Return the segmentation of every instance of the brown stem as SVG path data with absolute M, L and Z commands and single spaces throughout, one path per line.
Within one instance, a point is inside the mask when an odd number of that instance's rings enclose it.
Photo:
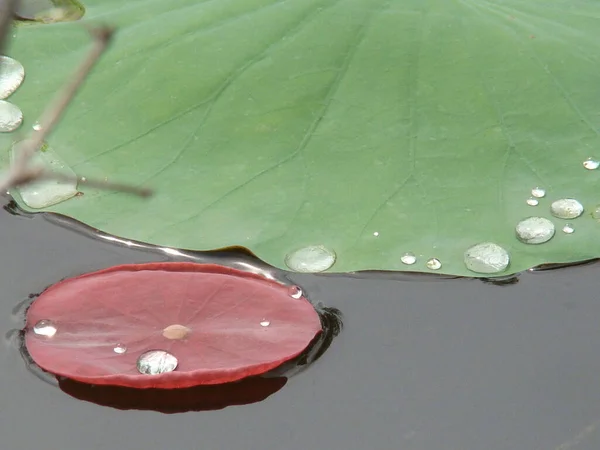
M 148 188 L 138 187 L 127 184 L 104 181 L 75 176 L 75 177 L 55 172 L 43 171 L 38 177 L 37 179 L 51 179 L 60 181 L 80 183 L 92 187 L 108 190 L 120 191 L 140 196 L 141 197 L 148 197 L 153 194 L 152 190 Z
M 15 162 L 17 168 L 24 166 L 27 162 L 40 147 L 44 141 L 59 121 L 62 115 L 95 64 L 105 50 L 114 32 L 113 28 L 105 27 L 89 30 L 94 37 L 94 44 L 87 56 L 76 71 L 71 80 L 55 98 L 55 100 L 46 108 L 38 122 L 39 122 L 41 129 L 33 134 L 31 138 L 27 140 Z

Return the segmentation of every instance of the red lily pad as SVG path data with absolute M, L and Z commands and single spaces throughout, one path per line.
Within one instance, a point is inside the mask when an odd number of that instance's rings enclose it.
M 35 300 L 27 312 L 25 343 L 31 357 L 43 370 L 84 383 L 142 388 L 159 388 L 168 389 L 225 383 L 264 373 L 299 355 L 322 330 L 320 319 L 313 306 L 303 297 L 298 298 L 298 291 L 257 275 L 221 266 L 205 264 L 168 262 L 117 266 L 62 281 L 50 287 Z M 177 359 L 176 370 L 158 374 L 141 373 L 138 367 L 138 357 L 151 350 L 163 350 Z

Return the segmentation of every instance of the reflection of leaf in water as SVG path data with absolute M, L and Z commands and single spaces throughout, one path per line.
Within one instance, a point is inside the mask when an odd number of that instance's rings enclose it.
M 597 203 L 598 171 L 584 170 L 582 161 L 600 155 L 597 60 L 600 51 L 599 4 L 581 1 L 547 3 L 536 0 L 502 2 L 421 0 L 401 2 L 378 0 L 234 0 L 112 1 L 88 0 L 85 20 L 101 19 L 119 27 L 118 38 L 89 80 L 49 143 L 77 173 L 153 186 L 159 194 L 147 202 L 124 195 L 87 190 L 84 197 L 49 208 L 112 234 L 165 246 L 202 250 L 242 244 L 271 264 L 282 267 L 287 252 L 310 245 L 324 245 L 338 255 L 330 271 L 379 270 L 429 271 L 424 262 L 437 257 L 445 274 L 472 275 L 463 265 L 464 250 L 479 242 L 494 242 L 510 252 L 512 261 L 505 275 L 547 262 L 570 262 L 599 256 L 598 224 L 586 214 L 572 222 L 576 231 L 568 236 L 560 231 L 564 223 L 549 216 L 549 204 L 558 198 L 575 197 L 590 212 Z M 14 98 L 32 122 L 88 45 L 77 23 L 19 28 L 11 53 L 26 66 L 27 80 Z M 534 247 L 515 240 L 516 222 L 534 214 L 555 220 L 557 232 L 551 241 Z M 525 202 L 536 185 L 547 191 L 534 208 Z M 418 262 L 408 267 L 399 260 L 407 251 L 416 254 Z

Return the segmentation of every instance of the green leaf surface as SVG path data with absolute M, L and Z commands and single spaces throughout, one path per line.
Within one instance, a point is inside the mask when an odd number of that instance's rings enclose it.
M 308 245 L 324 245 L 338 254 L 333 272 L 376 269 L 426 271 L 425 260 L 438 257 L 444 274 L 473 275 L 464 265 L 463 252 L 473 244 L 492 240 L 510 252 L 512 262 L 506 273 L 514 273 L 542 263 L 576 261 L 600 256 L 599 223 L 590 215 L 600 201 L 599 171 L 585 170 L 583 160 L 600 155 L 600 2 L 585 0 L 286 0 L 87 0 L 85 22 L 118 26 L 116 41 L 92 73 L 48 143 L 79 175 L 152 186 L 158 194 L 148 200 L 83 187 L 84 195 L 48 208 L 115 235 L 165 246 L 203 250 L 241 244 L 274 266 L 282 267 L 287 253 Z M 28 129 L 92 44 L 81 22 L 19 27 L 9 54 L 24 64 L 27 79 L 10 100 L 22 108 Z M 555 237 L 546 244 L 526 245 L 515 239 L 515 225 L 527 216 L 551 217 L 557 228 Z M 561 231 L 566 221 L 550 216 L 550 202 L 563 197 L 576 197 L 585 207 L 584 215 L 572 221 L 575 232 L 569 236 Z M 539 185 L 548 192 L 536 207 L 526 205 L 531 189 Z M 410 251 L 419 259 L 414 266 L 404 265 L 399 258 Z M 2 136 L 6 148 L 15 136 Z

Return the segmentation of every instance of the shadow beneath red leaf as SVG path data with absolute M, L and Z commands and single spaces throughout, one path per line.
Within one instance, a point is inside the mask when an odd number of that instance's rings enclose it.
M 64 378 L 58 380 L 58 385 L 62 391 L 77 399 L 122 410 L 151 410 L 167 414 L 181 413 L 185 412 L 218 410 L 229 406 L 250 404 L 262 401 L 282 388 L 287 382 L 287 378 L 283 377 L 272 378 L 252 377 L 237 382 L 207 386 L 199 386 L 181 389 L 136 389 L 117 386 L 91 385 Z

